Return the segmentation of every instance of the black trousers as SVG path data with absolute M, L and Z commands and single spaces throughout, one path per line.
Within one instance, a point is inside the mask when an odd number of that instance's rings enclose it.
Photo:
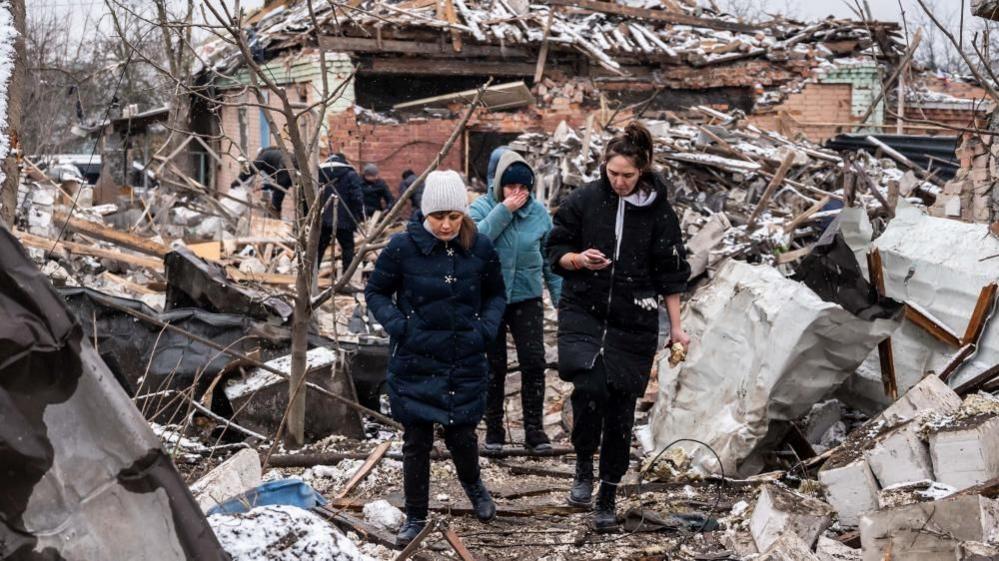
M 350 229 L 338 228 L 335 233 L 335 238 L 341 249 L 341 257 L 342 267 L 345 271 L 354 258 L 355 248 L 354 235 L 354 231 Z M 322 258 L 332 241 L 333 235 L 332 228 L 323 226 L 320 231 L 320 235 L 317 259 L 317 264 L 320 263 Z
M 277 188 L 265 186 L 264 189 L 270 192 L 271 211 L 280 219 L 282 209 L 283 201 L 286 195 L 286 192 Z
M 574 423 L 571 438 L 578 458 L 592 457 L 599 447 L 600 452 L 599 473 L 601 480 L 616 484 L 620 482 L 629 467 L 632 433 L 637 396 L 619 389 L 608 383 L 606 370 L 601 356 L 592 369 L 577 372 L 573 379 L 574 388 L 571 397 Z
M 403 439 L 403 459 L 405 508 L 407 517 L 418 520 L 426 520 L 428 511 L 430 474 L 430 453 L 433 447 L 434 427 L 432 423 L 405 424 Z M 472 485 L 480 479 L 480 472 L 478 458 L 478 444 L 475 425 L 444 426 L 444 441 L 451 454 L 459 480 L 462 484 Z
M 494 434 L 502 435 L 502 424 L 504 413 L 505 380 L 507 373 L 507 331 L 513 336 L 522 376 L 521 395 L 525 430 L 542 430 L 546 364 L 543 340 L 543 303 L 541 297 L 508 305 L 496 339 L 487 346 L 490 374 L 485 417 L 487 428 Z

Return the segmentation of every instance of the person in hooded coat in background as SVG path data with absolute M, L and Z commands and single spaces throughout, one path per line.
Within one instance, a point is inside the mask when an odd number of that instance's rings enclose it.
M 284 164 L 282 152 L 277 146 L 269 146 L 261 149 L 252 164 L 238 176 L 238 179 L 232 182 L 231 187 L 244 183 L 255 174 L 259 173 L 263 178 L 263 191 L 269 194 L 269 210 L 272 217 L 280 219 L 284 197 L 292 187 L 293 181 L 290 171 Z M 294 167 L 297 171 L 297 163 Z
M 344 155 L 339 153 L 331 156 L 319 166 L 318 178 L 321 188 L 320 204 L 324 205 L 318 250 L 317 266 L 321 263 L 322 258 L 334 237 L 333 219 L 336 212 L 336 221 L 335 238 L 341 249 L 341 267 L 345 271 L 353 259 L 355 246 L 354 236 L 358 223 L 363 217 L 363 182 L 354 169 L 347 161 Z M 337 196 L 337 202 L 328 204 L 327 201 L 333 196 Z
M 435 424 L 443 426 L 445 443 L 452 456 L 459 480 L 481 522 L 493 519 L 496 508 L 480 476 L 476 427 L 484 413 L 489 374 L 485 351 L 487 343 L 496 338 L 505 308 L 505 291 L 499 257 L 488 237 L 478 232 L 468 213 L 467 191 L 461 178 L 455 171 L 434 171 L 426 178 L 420 213 L 409 223 L 405 232 L 394 235 L 379 256 L 365 289 L 366 302 L 377 320 L 390 335 L 391 354 L 387 379 L 392 415 L 404 426 L 403 463 L 406 521 L 396 538 L 399 544 L 409 543 L 426 525 L 429 501 L 430 453 L 433 445 Z
M 552 227 L 551 217 L 543 204 L 532 197 L 536 174 L 520 155 L 507 147 L 498 147 L 491 154 L 487 175 L 487 193 L 472 202 L 470 214 L 480 231 L 493 241 L 502 263 L 507 305 L 497 338 L 488 347 L 491 380 L 487 399 L 485 451 L 500 452 L 506 439 L 504 425 L 505 380 L 507 373 L 507 331 L 513 338 L 521 371 L 521 396 L 526 447 L 536 453 L 551 450 L 550 441 L 543 428 L 546 359 L 543 338 L 544 315 L 543 286 L 547 284 L 553 305 L 557 305 L 563 280 L 553 273 L 544 256 L 544 247 Z
M 653 140 L 647 128 L 634 121 L 606 145 L 599 179 L 571 192 L 556 213 L 547 249 L 549 261 L 564 280 L 559 309 L 558 344 L 560 377 L 573 383 L 571 399 L 574 423 L 571 437 L 576 453 L 576 474 L 568 500 L 571 505 L 589 507 L 593 497 L 593 453 L 600 450 L 600 483 L 592 525 L 599 531 L 614 531 L 617 527 L 615 504 L 617 487 L 628 468 L 636 401 L 645 391 L 658 343 L 658 296 L 664 299 L 670 322 L 670 342 L 689 346 L 689 337 L 682 329 L 680 317 L 680 293 L 685 292 L 689 271 L 677 216 L 667 200 L 667 188 L 661 176 L 653 170 Z

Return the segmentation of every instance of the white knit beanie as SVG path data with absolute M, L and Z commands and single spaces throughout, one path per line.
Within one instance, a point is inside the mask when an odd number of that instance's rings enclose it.
M 448 211 L 457 211 L 467 214 L 468 210 L 468 200 L 466 188 L 461 177 L 456 171 L 450 170 L 432 172 L 426 177 L 421 202 L 421 211 L 425 217 L 435 212 Z

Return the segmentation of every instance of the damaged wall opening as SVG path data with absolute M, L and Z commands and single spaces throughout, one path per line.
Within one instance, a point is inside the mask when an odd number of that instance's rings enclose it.
M 495 148 L 508 144 L 519 136 L 520 132 L 506 133 L 491 131 L 479 131 L 471 130 L 467 132 L 468 144 L 468 150 L 466 156 L 466 174 L 470 181 L 477 180 L 483 185 L 487 185 L 487 172 L 490 155 Z
M 377 111 L 390 110 L 395 104 L 477 88 L 488 80 L 489 76 L 442 76 L 382 74 L 378 75 L 358 72 L 354 83 L 356 102 L 362 107 Z

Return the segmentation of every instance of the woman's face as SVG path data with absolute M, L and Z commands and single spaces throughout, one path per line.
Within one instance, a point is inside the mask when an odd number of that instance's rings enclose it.
M 459 234 L 464 214 L 458 211 L 443 211 L 433 213 L 427 216 L 427 221 L 433 235 L 439 239 L 446 241 L 452 240 Z
M 627 156 L 615 155 L 608 160 L 606 164 L 606 172 L 611 186 L 614 192 L 620 197 L 625 197 L 631 194 L 635 189 L 641 175 L 641 170 L 635 166 L 633 160 Z

